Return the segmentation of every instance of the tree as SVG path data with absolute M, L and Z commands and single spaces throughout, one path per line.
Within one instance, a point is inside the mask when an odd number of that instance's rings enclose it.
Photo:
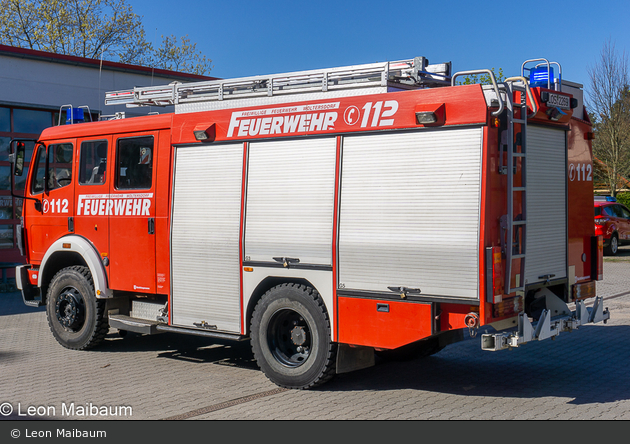
M 463 85 L 475 84 L 479 83 L 485 85 L 492 85 L 492 80 L 489 74 L 484 74 L 479 75 L 475 74 L 473 75 L 465 76 L 463 81 L 457 83 Z M 502 82 L 504 78 L 503 69 L 499 67 L 498 71 L 495 71 L 495 68 L 490 68 L 495 77 L 496 82 Z
M 630 171 L 630 99 L 628 63 L 625 51 L 620 54 L 615 50 L 615 45 L 609 41 L 604 44 L 597 65 L 588 68 L 590 87 L 587 104 L 594 127 L 595 137 L 593 144 L 594 156 L 600 160 L 605 166 L 601 171 L 610 190 L 610 195 L 615 196 L 619 187 L 620 176 L 626 177 Z
M 162 67 L 171 66 L 199 74 L 204 74 L 210 71 L 210 61 L 196 51 L 196 44 L 191 44 L 186 35 L 180 47 L 175 37 L 163 39 L 162 46 L 156 51 L 151 43 L 147 42 L 142 22 L 142 18 L 133 12 L 132 7 L 122 0 L 0 0 L 0 44 L 96 59 L 101 58 L 108 60 L 147 66 Z M 162 51 L 163 46 L 171 49 L 168 51 Z
M 155 52 L 155 58 L 153 66 L 157 68 L 201 74 L 201 75 L 210 70 L 210 60 L 196 52 L 196 43 L 191 44 L 188 36 L 181 37 L 181 46 L 178 45 L 176 36 L 172 35 L 170 36 L 162 36 L 162 44 Z

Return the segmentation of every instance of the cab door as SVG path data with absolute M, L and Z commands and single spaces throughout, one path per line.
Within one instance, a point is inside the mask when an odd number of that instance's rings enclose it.
M 109 248 L 109 189 L 111 181 L 108 177 L 108 173 L 111 168 L 109 159 L 111 158 L 110 150 L 112 137 L 112 136 L 78 140 L 78 177 L 77 177 L 74 226 L 75 233 L 89 239 L 103 258 L 105 264 L 108 264 Z
M 109 219 L 109 259 L 110 287 L 115 290 L 120 290 L 147 293 L 156 293 L 155 198 L 157 159 L 154 155 L 154 150 L 158 145 L 158 131 L 153 132 L 139 133 L 113 137 L 114 157 L 114 165 L 110 172 Z
M 41 201 L 40 210 L 35 208 L 35 203 L 29 200 L 29 218 L 30 226 L 26 227 L 31 233 L 29 242 L 31 261 L 40 261 L 52 243 L 61 237 L 73 231 L 74 201 L 73 159 L 76 139 L 68 140 L 53 141 L 39 145 L 34 157 L 30 187 L 31 195 Z

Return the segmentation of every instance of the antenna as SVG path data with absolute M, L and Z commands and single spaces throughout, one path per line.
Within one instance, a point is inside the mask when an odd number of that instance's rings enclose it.
M 103 60 L 104 48 L 102 48 L 101 53 L 99 68 L 99 73 L 98 90 L 98 94 L 97 103 L 102 103 L 100 102 L 101 86 L 101 79 Z M 101 119 L 101 111 L 99 111 L 98 121 L 99 120 Z

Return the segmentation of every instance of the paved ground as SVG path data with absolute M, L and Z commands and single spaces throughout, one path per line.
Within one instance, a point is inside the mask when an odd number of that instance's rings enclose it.
M 342 375 L 317 390 L 297 391 L 280 389 L 266 379 L 253 360 L 248 343 L 218 343 L 196 337 L 172 335 L 118 337 L 113 330 L 103 346 L 93 351 L 79 352 L 63 349 L 50 334 L 43 309 L 35 310 L 24 306 L 18 293 L 0 294 L 0 413 L 13 412 L 4 419 L 36 419 L 45 411 L 45 416 L 60 419 L 91 419 L 294 420 L 348 420 L 555 419 L 630 419 L 630 247 L 624 247 L 619 258 L 605 260 L 605 280 L 598 284 L 598 292 L 606 297 L 605 306 L 611 309 L 611 320 L 606 324 L 586 326 L 573 333 L 564 333 L 554 341 L 535 342 L 511 351 L 482 352 L 477 339 L 452 345 L 432 357 L 406 362 L 380 362 L 376 367 Z M 108 407 L 110 416 L 90 416 L 90 408 Z M 29 406 L 36 414 L 28 415 Z

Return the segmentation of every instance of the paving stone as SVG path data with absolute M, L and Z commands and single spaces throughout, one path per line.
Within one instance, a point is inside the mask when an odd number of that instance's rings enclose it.
M 107 419 L 156 420 L 185 414 L 203 409 L 208 411 L 189 418 L 193 420 L 471 420 L 630 420 L 630 316 L 630 294 L 616 296 L 630 291 L 630 247 L 622 247 L 622 256 L 604 261 L 604 280 L 597 283 L 598 293 L 605 297 L 605 306 L 611 310 L 611 320 L 606 324 L 586 326 L 571 334 L 563 333 L 554 341 L 535 342 L 511 351 L 485 352 L 480 349 L 479 339 L 453 344 L 432 357 L 404 362 L 382 362 L 372 368 L 339 376 L 328 384 L 311 391 L 289 390 L 243 402 L 232 401 L 278 388 L 259 371 L 248 343 L 218 344 L 203 338 L 165 334 L 152 337 L 130 334 L 123 340 L 112 330 L 102 346 L 94 350 L 81 352 L 64 349 L 52 338 L 43 309 L 25 308 L 18 293 L 0 293 L 0 403 L 9 402 L 14 409 L 13 419 L 19 405 L 23 411 L 30 406 L 53 406 L 59 419 Z M 62 416 L 62 403 L 85 406 L 132 407 L 132 414 L 122 417 Z

